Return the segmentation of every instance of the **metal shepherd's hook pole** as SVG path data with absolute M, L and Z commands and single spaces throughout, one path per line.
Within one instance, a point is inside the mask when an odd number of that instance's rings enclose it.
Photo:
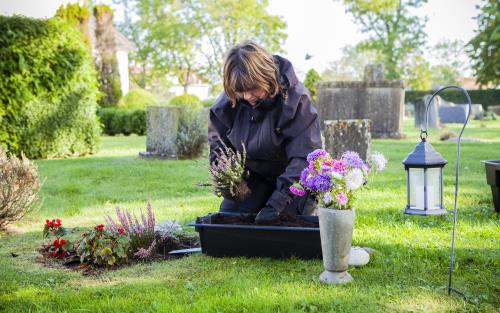
M 465 128 L 468 123 L 471 112 L 471 108 L 472 104 L 471 99 L 468 93 L 464 88 L 456 86 L 448 86 L 441 88 L 433 94 L 428 103 L 426 107 L 425 118 L 425 130 L 421 129 L 421 137 L 424 132 L 427 136 L 428 124 L 428 110 L 430 105 L 435 97 L 441 92 L 447 89 L 457 89 L 463 92 L 467 98 L 468 104 L 468 111 L 467 116 L 458 138 L 457 143 L 457 152 L 456 173 L 455 182 L 454 205 L 454 212 L 453 227 L 451 247 L 451 253 L 449 269 L 448 293 L 449 295 L 454 292 L 466 299 L 466 295 L 462 292 L 456 289 L 452 288 L 452 277 L 454 265 L 454 256 L 455 237 L 457 221 L 457 206 L 458 184 L 459 171 L 460 155 L 460 148 L 461 138 Z

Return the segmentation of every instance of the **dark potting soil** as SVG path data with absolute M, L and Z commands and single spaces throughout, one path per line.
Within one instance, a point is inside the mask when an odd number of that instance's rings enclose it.
M 220 214 L 215 214 L 211 219 L 211 224 L 228 224 L 243 225 L 266 226 L 275 226 L 298 227 L 317 228 L 319 227 L 318 223 L 309 222 L 302 219 L 299 216 L 288 213 L 281 213 L 276 220 L 255 223 L 256 214 L 243 214 L 236 216 L 232 216 Z

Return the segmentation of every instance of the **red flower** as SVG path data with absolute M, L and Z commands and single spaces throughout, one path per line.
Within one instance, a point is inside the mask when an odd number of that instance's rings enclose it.
M 60 227 L 61 225 L 61 220 L 60 219 L 56 219 L 56 227 Z
M 102 224 L 99 225 L 95 228 L 100 232 L 102 232 L 104 229 L 104 225 Z
M 51 255 L 52 257 L 56 257 L 57 253 L 53 251 L 52 253 L 51 251 Z
M 46 225 L 49 227 L 51 227 L 51 223 L 47 218 L 46 220 Z
M 54 240 L 53 244 L 56 248 L 60 248 L 61 246 L 60 242 L 58 241 L 60 240 Z
M 124 229 L 121 227 L 120 226 L 117 230 L 119 234 L 123 234 L 124 233 Z
M 60 245 L 63 246 L 66 242 L 66 240 L 62 239 L 60 241 Z

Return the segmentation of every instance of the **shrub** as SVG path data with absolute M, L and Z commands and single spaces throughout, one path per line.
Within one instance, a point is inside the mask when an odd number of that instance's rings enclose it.
M 100 120 L 103 125 L 103 132 L 106 134 L 111 136 L 121 134 L 128 135 L 132 133 L 139 135 L 144 135 L 146 132 L 146 110 L 125 110 L 113 108 L 102 108 L 97 111 Z
M 112 232 L 105 230 L 103 224 L 97 226 L 89 233 L 82 234 L 82 240 L 78 243 L 77 252 L 80 257 L 80 262 L 94 264 L 104 266 L 111 266 L 121 264 L 128 261 L 128 252 L 130 248 L 130 238 L 123 232 Z
M 215 98 L 212 98 L 208 99 L 201 101 L 202 105 L 204 108 L 208 108 L 212 106 L 215 102 L 216 100 Z
M 440 133 L 439 137 L 441 141 L 446 141 L 451 138 L 456 137 L 458 136 L 452 131 L 448 129 L 443 129 Z
M 10 152 L 20 156 L 22 151 L 29 158 L 61 157 L 71 155 L 82 155 L 96 152 L 99 144 L 100 128 L 95 114 L 98 91 L 96 75 L 92 60 L 79 31 L 68 23 L 58 18 L 43 20 L 16 16 L 12 17 L 0 16 L 0 78 L 0 144 Z
M 145 90 L 141 89 L 135 89 L 127 93 L 119 102 L 118 107 L 120 108 L 137 110 L 138 109 L 145 110 L 148 105 L 157 105 L 158 101 L 155 96 Z
M 485 90 L 467 90 L 471 98 L 472 104 L 482 104 L 485 111 L 490 105 L 500 105 L 500 89 L 487 89 Z M 439 95 L 443 100 L 450 102 L 462 104 L 467 102 L 465 96 L 461 91 L 453 89 L 449 89 L 441 92 Z M 405 91 L 405 103 L 414 103 L 425 95 L 434 93 L 434 91 Z
M 121 210 L 118 206 L 116 209 L 116 215 L 119 222 L 115 222 L 113 218 L 108 215 L 105 217 L 107 222 L 106 230 L 112 233 L 116 233 L 121 229 L 125 232 L 130 239 L 130 248 L 134 256 L 144 259 L 148 258 L 152 256 L 152 252 L 156 245 L 155 234 L 155 217 L 150 203 L 148 201 L 147 210 L 147 217 L 145 217 L 141 209 L 141 221 L 136 216 L 132 216 L 128 210 L 125 209 Z
M 31 162 L 23 155 L 19 158 L 12 156 L 9 158 L 5 152 L 0 147 L 0 230 L 8 224 L 19 220 L 27 213 L 36 207 L 40 187 L 40 183 L 36 165 Z
M 196 96 L 195 95 L 183 94 L 184 95 L 177 96 L 173 98 L 169 101 L 169 105 L 174 106 L 186 107 L 190 108 L 197 109 L 201 108 L 202 106 L 200 99 Z
M 207 136 L 208 120 L 205 114 L 207 109 L 196 109 L 184 108 L 181 112 L 179 123 L 179 126 L 176 138 L 176 146 L 178 157 L 182 159 L 187 159 L 196 158 L 200 156 L 207 141 Z

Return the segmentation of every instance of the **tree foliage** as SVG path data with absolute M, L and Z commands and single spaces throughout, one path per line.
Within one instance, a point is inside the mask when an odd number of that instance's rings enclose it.
M 358 81 L 363 80 L 364 72 L 365 65 L 380 63 L 382 60 L 382 56 L 376 50 L 366 50 L 361 48 L 360 45 L 352 46 L 348 45 L 342 48 L 342 56 L 341 58 L 330 63 L 328 68 L 322 73 L 322 79 L 330 81 Z
M 481 8 L 481 12 L 476 18 L 478 22 L 478 28 L 475 37 L 469 42 L 470 46 L 470 56 L 472 60 L 472 66 L 478 81 L 481 85 L 486 85 L 491 82 L 496 85 L 500 84 L 500 3 L 496 0 L 487 0 Z
M 309 91 L 313 102 L 316 102 L 316 100 L 317 84 L 321 81 L 321 77 L 315 69 L 310 69 L 307 73 L 304 81 L 304 85 Z
M 219 84 L 221 77 L 221 71 L 223 59 L 225 52 L 236 43 L 247 39 L 251 39 L 261 44 L 273 52 L 282 52 L 282 46 L 286 37 L 285 29 L 286 25 L 280 17 L 272 15 L 266 12 L 268 0 L 187 0 L 183 1 L 167 0 L 140 0 L 134 5 L 128 0 L 114 0 L 129 12 L 134 12 L 133 16 L 128 14 L 118 27 L 129 32 L 138 49 L 132 56 L 132 61 L 138 69 L 137 73 L 132 74 L 133 78 L 142 88 L 152 84 L 155 78 L 167 76 L 185 87 L 191 83 L 190 79 L 195 76 L 200 77 L 214 84 Z
M 362 43 L 361 48 L 369 50 L 374 50 L 378 52 L 382 55 L 386 71 L 386 75 L 387 79 L 401 79 L 403 76 L 403 63 L 406 58 L 425 44 L 426 36 L 424 32 L 424 28 L 427 18 L 421 18 L 410 14 L 410 10 L 418 8 L 428 0 L 343 0 L 347 12 L 353 16 L 354 22 L 360 26 L 362 32 L 370 34 L 370 38 Z

